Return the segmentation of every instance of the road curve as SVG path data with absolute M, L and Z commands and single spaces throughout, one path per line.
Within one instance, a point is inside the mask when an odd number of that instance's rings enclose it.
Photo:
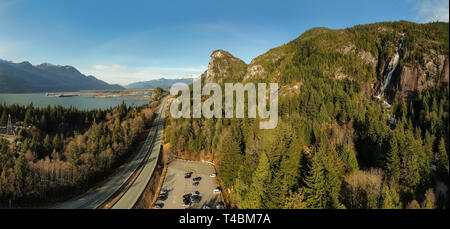
M 155 147 L 151 148 L 153 140 L 153 137 L 157 137 L 154 145 L 159 149 L 160 147 L 162 136 L 162 131 L 158 132 L 164 124 L 165 111 L 167 99 L 163 99 L 159 110 L 157 113 L 148 136 L 147 137 L 145 142 L 141 149 L 127 165 L 110 179 L 103 185 L 96 188 L 80 198 L 62 203 L 54 207 L 57 209 L 94 209 L 100 206 L 117 192 L 130 178 L 134 172 L 145 159 L 149 152 L 152 154 L 146 162 L 145 167 L 130 189 L 138 183 L 137 181 L 142 182 L 142 178 L 138 179 L 144 174 L 151 172 L 147 166 L 152 160 Z
M 158 127 L 156 130 L 156 137 L 154 140 L 153 146 L 151 150 L 150 155 L 144 163 L 144 167 L 133 183 L 128 189 L 121 197 L 112 207 L 112 209 L 129 209 L 133 208 L 136 203 L 139 199 L 144 191 L 156 167 L 158 159 L 160 154 L 161 146 L 163 138 L 166 104 L 164 100 L 162 107 L 162 111 L 156 124 Z

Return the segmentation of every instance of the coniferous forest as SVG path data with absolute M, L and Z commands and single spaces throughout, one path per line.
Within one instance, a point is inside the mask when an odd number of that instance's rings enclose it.
M 435 22 L 420 24 L 404 21 L 359 25 L 344 29 L 315 28 L 308 30 L 292 41 L 270 50 L 247 63 L 222 50 L 212 52 L 208 69 L 202 75 L 203 82 L 217 82 L 224 92 L 224 83 L 279 83 L 278 124 L 275 129 L 260 130 L 260 118 L 182 118 L 176 119 L 167 114 L 164 129 L 164 150 L 181 158 L 212 162 L 217 170 L 217 176 L 227 208 L 251 209 L 449 209 L 449 81 L 448 77 L 449 45 L 449 23 Z M 16 204 L 51 204 L 83 193 L 108 177 L 134 153 L 152 125 L 156 110 L 168 93 L 157 87 L 150 104 L 139 107 L 122 105 L 104 110 L 81 110 L 58 106 L 38 107 L 0 104 L 0 126 L 7 126 L 9 114 L 18 128 L 14 139 L 0 138 L 0 206 L 6 206 L 11 200 Z M 392 69 L 392 79 L 385 88 L 386 77 Z M 398 68 L 394 67 L 394 56 L 398 55 Z
M 376 85 L 381 85 L 389 69 L 389 62 L 395 51 L 401 33 L 406 34 L 403 48 L 400 54 L 400 64 L 403 71 L 412 66 L 424 66 L 428 55 L 432 52 L 448 56 L 448 23 L 417 24 L 402 21 L 362 25 L 342 30 L 332 30 L 325 28 L 311 29 L 292 42 L 276 48 L 252 60 L 247 70 L 231 54 L 221 51 L 224 57 L 211 60 L 209 68 L 215 75 L 208 71 L 203 77 L 215 81 L 222 76 L 221 82 L 276 82 L 280 83 L 278 127 L 272 130 L 259 130 L 259 119 L 169 119 L 166 128 L 166 140 L 169 150 L 181 157 L 201 159 L 214 161 L 221 184 L 224 188 L 228 206 L 232 208 L 271 209 L 276 208 L 359 209 L 448 208 L 449 155 L 449 83 L 435 83 L 402 97 L 401 87 L 389 86 L 385 98 L 392 106 L 388 109 L 376 96 L 379 92 Z M 427 73 L 427 80 L 439 81 L 442 76 L 439 72 L 435 74 Z M 357 55 L 365 53 L 377 58 L 372 62 Z M 406 75 L 397 70 L 394 76 L 398 79 Z M 336 72 L 341 73 L 346 77 L 336 77 Z M 263 67 L 261 72 L 250 71 Z
M 128 106 L 124 103 L 116 107 L 105 110 L 80 110 L 73 108 L 65 108 L 58 106 L 39 108 L 32 106 L 0 105 L 1 125 L 6 125 L 8 113 L 16 120 L 23 120 L 23 126 L 12 143 L 5 139 L 0 139 L 0 165 L 1 169 L 0 182 L 0 202 L 7 203 L 11 200 L 18 204 L 48 203 L 60 200 L 87 190 L 94 184 L 104 179 L 127 158 L 130 156 L 140 136 L 145 135 L 145 131 L 151 124 L 158 101 L 141 107 Z

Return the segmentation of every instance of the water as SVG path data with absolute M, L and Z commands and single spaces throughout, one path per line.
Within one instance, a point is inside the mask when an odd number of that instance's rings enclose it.
M 44 107 L 56 105 L 60 105 L 67 108 L 72 106 L 73 107 L 82 110 L 102 109 L 106 109 L 120 105 L 124 101 L 128 105 L 134 105 L 138 106 L 150 103 L 148 100 L 126 100 L 126 96 L 121 97 L 105 98 L 95 98 L 91 96 L 81 95 L 83 96 L 67 97 L 48 97 L 43 93 L 21 94 L 0 94 L 0 104 L 5 104 L 10 105 L 15 104 L 27 106 L 32 103 L 36 107 Z
M 394 56 L 392 60 L 390 61 L 389 66 L 393 66 L 392 67 L 387 76 L 385 82 L 379 95 L 375 97 L 377 97 L 380 101 L 383 96 L 385 90 L 389 84 L 390 81 L 392 76 L 398 65 L 400 57 L 400 52 L 404 38 L 405 34 L 403 33 L 402 33 L 398 49 Z M 388 112 L 388 121 L 392 124 L 397 125 L 397 120 L 391 116 L 391 105 L 387 102 L 383 100 L 383 103 Z
M 381 91 L 379 95 L 378 94 L 378 98 L 381 98 L 391 79 L 392 75 L 396 69 L 398 65 L 400 57 L 399 54 L 400 50 L 401 50 L 404 37 L 404 34 L 402 34 L 399 45 L 398 49 L 393 58 L 390 62 L 389 66 L 392 66 L 391 70 L 388 74 L 386 78 L 385 82 Z

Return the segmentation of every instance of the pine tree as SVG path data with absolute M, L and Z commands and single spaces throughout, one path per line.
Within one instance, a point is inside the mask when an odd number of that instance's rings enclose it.
M 267 204 L 270 200 L 268 194 L 268 189 L 267 185 L 271 183 L 271 176 L 270 165 L 266 154 L 262 153 L 260 156 L 258 165 L 253 175 L 252 182 L 252 189 L 250 194 L 249 207 L 255 209 L 267 208 Z
M 80 152 L 79 148 L 77 144 L 73 144 L 71 148 L 70 147 L 69 161 L 72 166 L 75 166 L 79 164 L 80 160 Z
M 238 197 L 238 200 L 241 207 L 245 209 L 247 208 L 251 208 L 249 201 L 251 193 L 250 191 L 253 187 L 252 184 L 252 180 L 253 172 L 250 164 L 249 164 L 246 159 L 242 165 L 241 165 L 239 170 L 237 179 L 235 181 L 235 190 Z
M 383 209 L 397 209 L 401 208 L 400 199 L 399 195 L 396 189 L 395 188 L 395 183 L 393 182 L 392 181 L 389 185 L 386 181 L 383 185 L 382 189 L 381 198 L 381 206 L 379 206 Z
M 25 126 L 28 126 L 32 124 L 32 111 L 29 107 L 29 110 L 28 108 L 25 114 L 24 123 Z
M 396 134 L 394 133 L 391 137 L 389 141 L 389 148 L 386 156 L 385 169 L 386 174 L 392 179 L 396 182 L 398 182 L 400 175 L 400 162 L 398 146 Z
M 434 209 L 436 207 L 435 204 L 436 201 L 435 196 L 433 190 L 434 189 L 428 189 L 425 194 L 425 198 L 422 204 L 422 208 L 425 209 Z
M 41 117 L 40 121 L 39 122 L 40 129 L 45 132 L 49 132 L 48 131 L 47 119 L 44 113 Z
M 427 156 L 429 161 L 431 161 L 432 160 L 434 155 L 433 150 L 433 140 L 431 135 L 428 130 L 425 131 L 424 142 L 424 150 Z
M 415 140 L 411 130 L 405 130 L 405 136 L 402 140 L 401 144 L 402 148 L 398 148 L 402 151 L 401 155 L 400 174 L 400 180 L 401 184 L 406 186 L 414 190 L 417 188 L 422 179 L 421 174 L 421 163 L 419 155 L 417 153 L 418 149 L 416 143 L 415 145 Z
M 443 169 L 448 168 L 449 164 L 449 161 L 445 145 L 445 141 L 444 138 L 441 138 L 439 142 L 438 149 L 438 165 Z
M 54 149 L 59 152 L 61 149 L 61 144 L 60 140 L 61 141 L 59 136 L 60 135 L 56 134 L 53 139 L 52 144 Z
M 14 167 L 14 173 L 16 177 L 16 178 L 20 185 L 23 185 L 26 177 L 27 177 L 28 173 L 28 166 L 27 161 L 25 158 L 24 154 L 22 154 L 16 159 Z
M 345 165 L 345 171 L 346 173 L 350 173 L 359 169 L 359 167 L 357 159 L 355 154 L 353 150 L 352 151 L 348 145 L 340 144 L 336 146 L 336 149 L 340 158 Z
M 237 143 L 231 135 L 231 131 L 228 130 L 225 134 L 221 142 L 219 147 L 220 151 L 218 156 L 219 158 L 219 167 L 218 165 L 220 179 L 222 179 L 226 187 L 232 187 L 235 177 L 237 177 L 240 166 L 242 162 L 242 157 L 239 144 Z
M 322 159 L 323 164 L 325 173 L 326 188 L 327 200 L 327 208 L 331 208 L 336 209 L 340 208 L 341 206 L 339 199 L 341 187 L 341 180 L 340 176 L 342 171 L 343 171 L 343 167 L 342 162 L 338 156 L 336 151 L 333 149 L 329 149 Z
M 0 139 L 0 168 L 7 165 L 10 156 L 8 154 L 8 149 L 9 149 L 8 145 L 8 141 L 3 139 Z
M 326 187 L 324 171 L 323 166 L 321 163 L 320 151 L 316 151 L 311 160 L 311 165 L 309 173 L 305 180 L 306 186 L 305 192 L 306 196 L 306 201 L 308 208 L 322 209 L 326 208 L 326 200 L 327 202 L 326 193 Z
M 290 190 L 289 195 L 289 196 L 284 203 L 283 208 L 284 209 L 306 209 L 307 207 L 307 205 L 305 201 L 304 200 L 304 193 L 303 189 L 301 189 L 296 192 L 292 193 Z
M 44 155 L 41 156 L 44 157 L 50 155 L 52 151 L 52 144 L 49 136 L 48 133 L 44 139 L 43 145 Z
M 6 110 L 4 110 L 1 116 L 0 121 L 0 126 L 6 126 L 7 124 L 8 117 L 7 114 Z
M 300 160 L 302 159 L 301 144 L 298 139 L 294 136 L 291 144 L 290 145 L 286 155 L 281 160 L 279 172 L 279 176 L 282 180 L 281 184 L 288 189 L 295 188 L 298 183 L 298 179 L 300 176 L 299 172 L 301 168 Z M 287 192 L 283 194 L 288 194 Z

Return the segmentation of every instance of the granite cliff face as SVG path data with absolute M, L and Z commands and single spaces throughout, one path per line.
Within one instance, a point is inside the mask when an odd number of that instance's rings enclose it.
M 241 81 L 244 74 L 247 66 L 245 62 L 231 55 L 230 53 L 223 50 L 217 50 L 211 53 L 209 65 L 208 68 L 203 75 L 205 82 L 214 82 L 218 83 L 231 82 L 237 82 Z
M 434 58 L 424 57 L 423 64 L 417 63 L 412 66 L 402 66 L 399 70 L 396 75 L 395 81 L 393 81 L 389 88 L 389 94 L 391 99 L 395 98 L 404 100 L 410 98 L 415 95 L 416 91 L 421 91 L 431 86 L 441 85 L 444 86 L 448 85 L 449 81 L 449 55 L 438 55 Z

